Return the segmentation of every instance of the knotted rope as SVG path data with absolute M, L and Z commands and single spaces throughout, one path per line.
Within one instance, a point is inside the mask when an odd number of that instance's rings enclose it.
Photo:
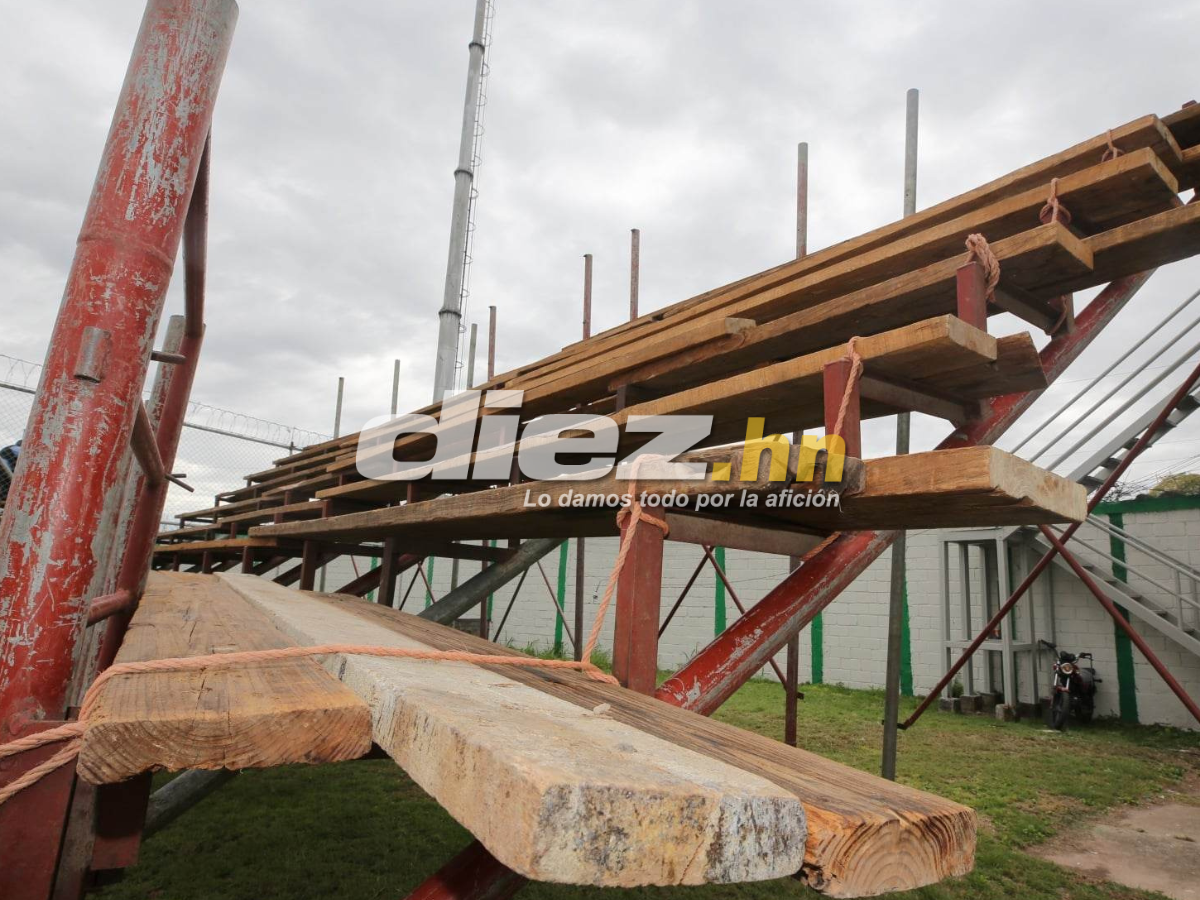
M 994 302 L 995 296 L 995 290 L 1000 280 L 1001 270 L 999 261 L 983 234 L 974 233 L 967 237 L 965 243 L 968 252 L 967 263 L 977 262 L 984 268 L 985 274 L 986 298 L 988 302 Z
M 617 514 L 618 525 L 628 522 L 621 540 L 621 545 L 580 661 L 545 659 L 494 654 L 350 644 L 331 644 L 213 654 L 114 664 L 100 674 L 86 692 L 77 720 L 0 745 L 0 759 L 60 741 L 70 741 L 58 753 L 34 767 L 0 789 L 0 805 L 60 767 L 73 761 L 79 754 L 84 734 L 103 685 L 113 678 L 122 675 L 199 670 L 253 663 L 337 654 L 386 658 L 466 662 L 478 665 L 504 665 L 550 669 L 577 669 L 596 681 L 617 685 L 617 680 L 594 665 L 590 660 L 603 627 L 604 621 L 639 525 L 645 522 L 661 529 L 666 534 L 670 529 L 665 521 L 644 511 L 637 491 L 637 470 L 647 457 L 638 457 L 633 464 L 628 503 Z
M 1050 184 L 1049 195 L 1046 203 L 1039 212 L 1039 220 L 1044 224 L 1049 224 L 1053 222 L 1061 222 L 1064 226 L 1070 224 L 1072 216 L 1069 210 L 1062 204 L 1057 195 L 1059 178 L 1053 178 Z
M 1107 149 L 1102 153 L 1101 162 L 1105 162 L 1114 159 L 1125 153 L 1114 144 L 1111 129 L 1107 130 Z

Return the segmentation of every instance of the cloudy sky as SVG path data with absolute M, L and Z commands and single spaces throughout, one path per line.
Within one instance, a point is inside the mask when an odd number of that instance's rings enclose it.
M 1125 3 L 861 3 L 497 0 L 469 320 L 486 322 L 486 305 L 499 306 L 498 366 L 502 370 L 552 352 L 579 335 L 583 253 L 595 254 L 595 329 L 616 325 L 627 313 L 629 228 L 642 230 L 642 310 L 649 310 L 781 262 L 793 253 L 795 143 L 811 143 L 811 250 L 896 219 L 901 209 L 904 95 L 909 86 L 922 89 L 918 205 L 926 206 L 1146 112 L 1168 113 L 1198 93 L 1193 50 L 1200 12 L 1194 0 L 1158 0 L 1132 10 Z M 211 404 L 325 433 L 331 429 L 336 378 L 347 379 L 346 430 L 388 408 L 393 358 L 402 359 L 401 409 L 418 407 L 430 397 L 473 1 L 245 0 L 216 114 L 207 339 L 194 396 Z M 42 360 L 81 218 L 143 6 L 142 0 L 0 0 L 5 27 L 0 33 L 0 230 L 1 354 Z M 1159 273 L 1125 317 L 1069 375 L 1074 380 L 1096 371 L 1200 282 L 1200 265 L 1186 262 Z M 1157 456 L 1184 460 L 1200 448 L 1184 434 Z M 915 440 L 932 446 L 946 428 L 923 421 Z M 882 423 L 872 431 L 869 450 L 884 451 L 890 440 Z M 182 307 L 176 284 L 170 311 Z

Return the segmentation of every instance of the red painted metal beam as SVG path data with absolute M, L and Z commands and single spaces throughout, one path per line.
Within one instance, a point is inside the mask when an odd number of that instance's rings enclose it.
M 57 769 L 0 806 L 0 898 L 7 900 L 46 900 L 50 896 L 72 795 L 74 765 L 66 765 Z M 8 784 L 35 766 L 43 763 L 62 750 L 62 744 L 52 744 L 0 760 L 0 784 Z M 11 738 L 21 737 L 59 725 L 64 722 L 54 720 L 34 723 L 14 729 Z
M 838 534 L 659 688 L 655 695 L 666 702 L 706 714 L 715 710 L 851 583 L 890 546 L 896 533 L 866 531 Z M 1041 351 L 1041 362 L 1051 383 L 1071 364 L 1145 283 L 1152 271 L 1111 283 L 1079 314 L 1075 330 L 1057 336 Z M 972 422 L 943 441 L 939 449 L 994 443 L 1036 400 L 1040 391 L 1006 395 L 992 401 L 990 414 Z
M 151 0 L 143 19 L 84 221 L 24 441 L 21 465 L 0 524 L 0 701 L 0 735 L 16 718 L 61 719 L 89 603 L 102 589 L 130 457 L 129 442 L 153 343 L 236 18 L 233 0 Z
M 474 841 L 410 894 L 406 900 L 508 900 L 527 882 L 525 878 L 512 871 L 494 858 L 478 841 Z

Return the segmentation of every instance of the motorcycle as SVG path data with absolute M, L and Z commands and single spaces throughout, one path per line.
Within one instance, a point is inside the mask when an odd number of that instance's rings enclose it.
M 1039 645 L 1056 654 L 1053 669 L 1053 692 L 1048 718 L 1048 726 L 1055 730 L 1064 730 L 1071 713 L 1080 723 L 1087 724 L 1093 719 L 1097 684 L 1102 682 L 1091 665 L 1083 666 L 1082 661 L 1093 662 L 1092 653 L 1073 654 L 1058 649 L 1054 643 L 1039 639 Z

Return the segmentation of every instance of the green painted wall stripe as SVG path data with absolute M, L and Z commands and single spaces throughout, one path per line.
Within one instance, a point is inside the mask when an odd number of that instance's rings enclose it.
M 900 690 L 902 695 L 909 697 L 914 696 L 910 623 L 909 606 L 907 588 L 907 579 L 905 578 L 903 583 L 902 596 L 901 623 L 902 639 L 900 669 Z
M 1136 692 L 1136 680 L 1132 642 L 1124 630 L 1114 623 L 1114 630 L 1117 665 L 1118 697 L 1121 721 L 1132 723 L 1138 722 L 1138 712 Z M 1115 535 L 1110 535 L 1110 553 L 1120 562 L 1114 561 L 1112 568 L 1113 575 L 1124 583 L 1128 580 L 1128 573 L 1125 565 L 1126 557 L 1125 542 Z M 1123 512 L 1115 511 L 1108 514 L 1109 521 L 1117 528 L 1124 528 Z M 1123 607 L 1117 604 L 1117 609 L 1124 618 L 1129 619 L 1129 612 Z M 1172 499 L 1194 499 L 1192 498 L 1168 498 Z
M 726 594 L 724 583 L 719 577 L 715 577 L 714 612 L 714 635 L 720 636 L 727 627 Z M 719 566 L 724 570 L 725 564 L 725 548 L 718 546 L 715 550 L 715 558 Z
M 811 658 L 811 684 L 823 684 L 823 613 L 818 613 L 812 620 L 810 624 Z
M 1173 495 L 1154 497 L 1148 496 L 1122 501 L 1103 502 L 1097 505 L 1095 512 L 1101 514 L 1124 514 L 1144 512 L 1155 512 L 1194 509 L 1200 508 L 1200 496 L 1184 496 Z
M 426 576 L 429 586 L 426 587 L 425 600 L 425 607 L 431 606 L 433 600 L 430 588 L 434 579 L 434 571 L 435 557 L 429 557 L 427 561 L 427 569 Z
M 374 602 L 376 599 L 376 590 L 370 590 L 366 596 L 367 601 Z M 370 571 L 376 570 L 380 564 L 379 558 L 372 558 L 370 569 Z
M 560 606 L 565 610 L 565 604 L 567 569 L 568 554 L 569 550 L 568 541 L 564 541 L 560 546 L 557 583 L 557 598 Z M 554 649 L 555 653 L 559 655 L 563 654 L 563 622 L 562 615 L 555 610 Z

